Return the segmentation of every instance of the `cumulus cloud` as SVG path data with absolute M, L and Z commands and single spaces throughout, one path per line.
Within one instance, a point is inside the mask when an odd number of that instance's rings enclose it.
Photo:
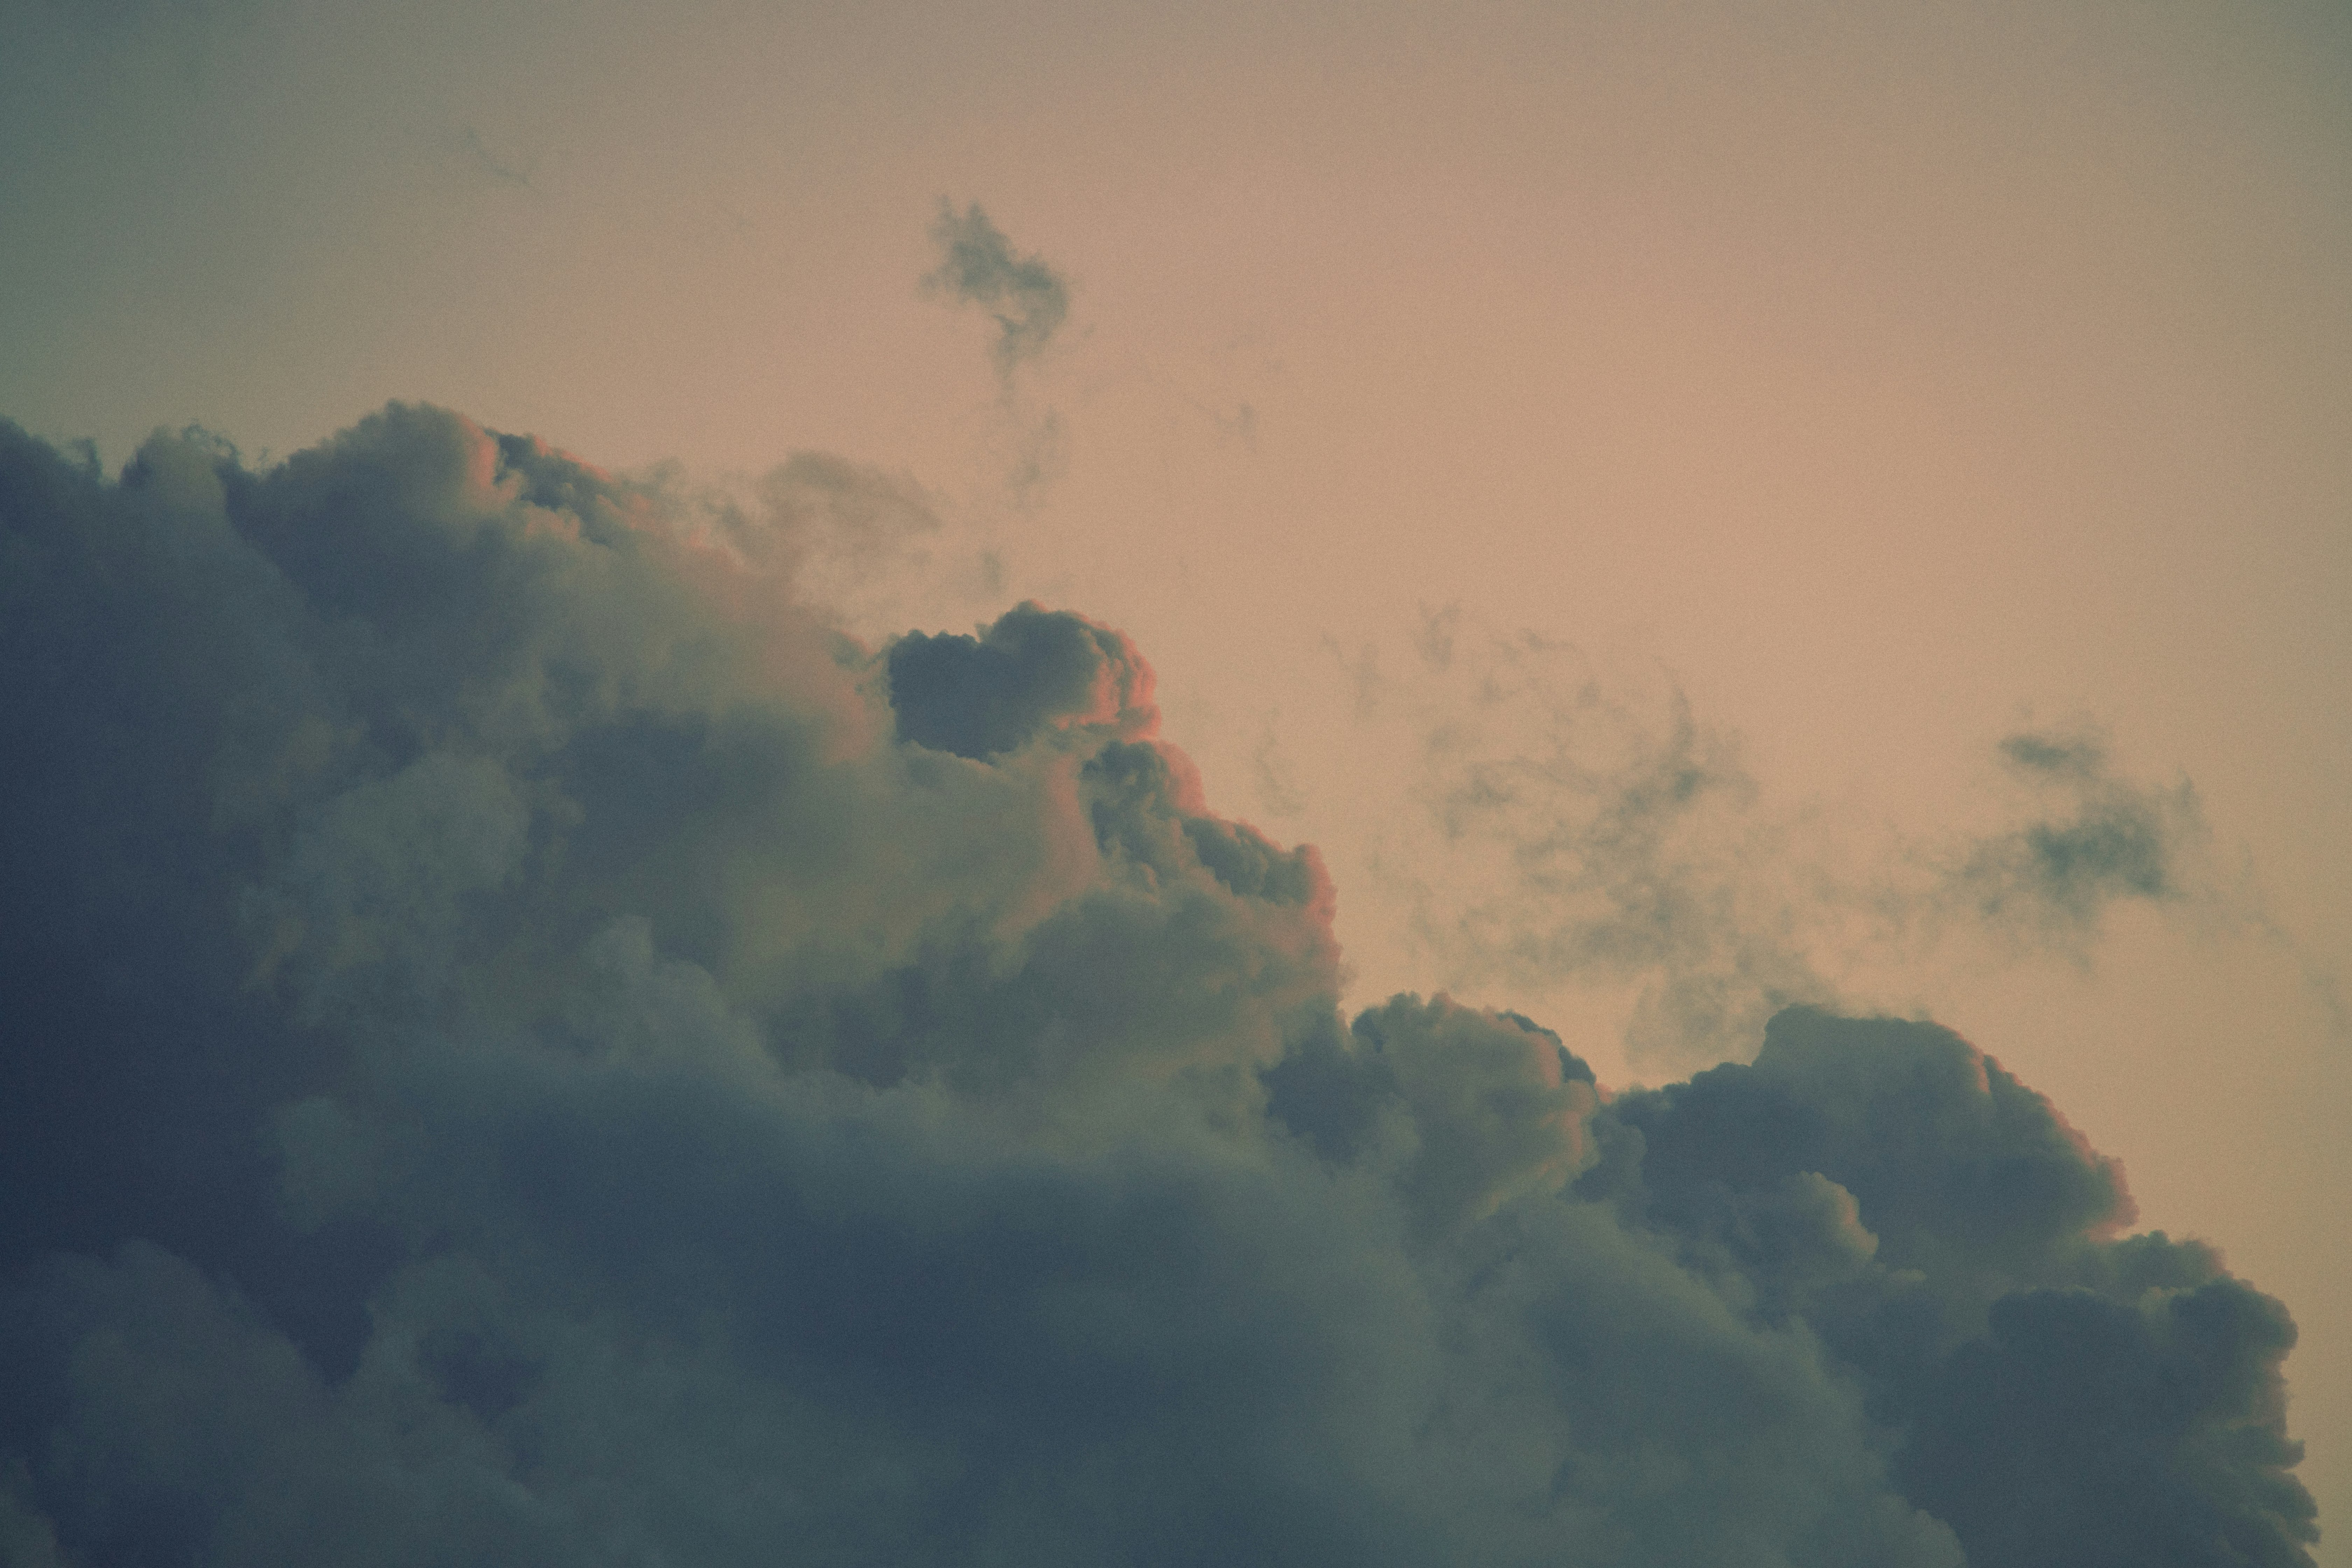
M 1111 727 L 1125 734 L 1147 734 L 1158 725 L 1150 671 L 1129 642 L 1117 632 L 1028 603 L 1015 607 L 975 636 L 909 634 L 891 646 L 885 660 L 890 700 L 899 735 L 914 743 L 980 761 L 1016 750 L 1045 727 Z
M 2022 1565 L 2054 1562 L 2305 1563 L 2315 1527 L 2283 1419 L 2287 1316 L 2198 1243 L 2131 1234 L 2123 1175 L 1992 1058 L 1934 1025 L 1781 1009 L 1751 1062 L 1610 1098 L 1570 1041 L 1522 1016 L 1409 995 L 1346 1016 L 1321 861 L 1213 811 L 1188 761 L 1158 735 L 1148 666 L 1117 631 L 1030 604 L 975 630 L 864 645 L 800 601 L 793 552 L 749 545 L 671 485 L 619 479 L 443 411 L 396 405 L 266 471 L 202 437 L 157 437 L 115 479 L 0 426 L 0 1548 L 26 1563 L 1418 1563 Z M 1562 787 L 1594 805 L 1535 868 L 1664 943 L 1717 954 L 1745 916 L 1639 890 L 1686 813 L 1740 798 L 1736 760 L 1695 726 L 1617 770 L 1492 768 L 1456 804 L 1465 822 Z M 1970 887 L 2103 888 L 2139 862 L 1998 854 Z M 889 490 L 811 458 L 791 482 L 805 507 Z M 2121 806 L 2093 760 L 2064 763 L 2094 838 Z

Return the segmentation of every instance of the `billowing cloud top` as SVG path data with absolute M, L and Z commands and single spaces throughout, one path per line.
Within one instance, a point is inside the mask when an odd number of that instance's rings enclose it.
M 1017 750 L 1045 727 L 1110 727 L 1126 735 L 1147 734 L 1156 727 L 1150 672 L 1126 638 L 1115 631 L 1028 603 L 1014 608 L 976 637 L 912 633 L 890 647 L 887 659 L 890 700 L 899 735 L 912 742 L 979 761 Z
M 2315 1532 L 2282 1417 L 2289 1319 L 2200 1244 L 2133 1235 L 2122 1175 L 1996 1062 L 1933 1025 L 1783 1011 L 1752 1062 L 1606 1100 L 1568 1044 L 1527 1018 L 1405 995 L 1346 1019 L 1321 865 L 1208 809 L 1190 765 L 1154 733 L 1148 668 L 1117 632 L 1030 605 L 979 631 L 863 648 L 793 602 L 791 551 L 731 548 L 655 491 L 436 410 L 396 406 L 265 473 L 198 437 L 157 438 L 116 479 L 0 429 L 1 846 L 0 1557 L 13 1563 L 842 1563 L 2298 1564 Z

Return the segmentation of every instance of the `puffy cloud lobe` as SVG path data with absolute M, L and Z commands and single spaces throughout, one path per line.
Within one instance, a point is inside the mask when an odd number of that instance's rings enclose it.
M 1565 1050 L 1558 1036 L 1519 1016 L 1464 1007 L 1449 1000 L 1401 996 L 1355 1017 L 1345 1048 L 1330 1037 L 1311 1040 L 1268 1075 L 1272 1114 L 1330 1155 L 1390 1165 L 1401 1192 L 1424 1226 L 1440 1228 L 1487 1215 L 1507 1199 L 1531 1190 L 1558 1190 L 1583 1162 L 1585 1122 L 1596 1102 L 1591 1069 Z
M 2309 1500 L 2281 1473 L 2300 1453 L 2280 1435 L 2283 1394 L 2275 1367 L 2295 1331 L 2278 1303 L 2226 1277 L 2126 1302 L 2080 1289 L 2021 1290 L 1993 1304 L 1987 1338 L 1967 1345 L 1937 1373 L 1903 1462 L 1916 1497 L 1961 1529 L 1983 1558 L 2023 1563 L 2297 1563 L 2313 1513 Z
M 2314 1538 L 2311 1500 L 2286 1474 L 2301 1449 L 2284 1436 L 2279 1366 L 2294 1336 L 2284 1308 L 2227 1275 L 2210 1248 L 2154 1235 L 2108 1240 L 2131 1212 L 2118 1169 L 2088 1149 L 2048 1104 L 1958 1037 L 1931 1025 L 1837 1018 L 1801 1008 L 1775 1018 L 1754 1064 L 1725 1066 L 1664 1090 L 1628 1095 L 1602 1111 L 1594 1131 L 1607 1152 L 1578 1185 L 1589 1195 L 1612 1197 L 1632 1224 L 1659 1235 L 1764 1321 L 1801 1317 L 1836 1355 L 1869 1377 L 1875 1414 L 1906 1432 L 1896 1470 L 1908 1497 L 1954 1527 L 1974 1564 L 2306 1563 L 2301 1545 Z
M 2052 1250 L 2131 1217 L 2119 1168 L 2090 1151 L 2044 1100 L 1956 1035 L 1932 1026 L 1842 1019 L 1811 1009 L 1790 1009 L 1774 1018 L 1753 1064 L 1723 1066 L 1655 1093 L 1631 1095 L 1612 1108 L 1612 1122 L 1643 1136 L 1643 1191 L 1652 1203 L 1700 1203 L 1706 1194 L 1750 1191 L 1801 1173 L 1818 1173 L 1852 1193 L 1889 1263 L 1924 1268 L 1950 1260 L 1960 1268 L 2029 1272 Z
M 623 479 L 434 409 L 395 407 L 266 473 L 201 437 L 158 438 L 115 480 L 0 430 L 0 639 L 5 639 L 0 1131 L 0 1549 L 26 1563 L 2018 1563 L 2099 1560 L 2295 1563 L 2312 1525 L 2281 1416 L 2288 1320 L 2196 1244 L 2116 1234 L 2128 1211 L 2119 1175 L 1998 1065 L 1933 1026 L 1783 1013 L 1753 1063 L 1607 1101 L 1562 1040 L 1522 1016 L 1406 996 L 1344 1019 L 1321 865 L 1210 810 L 1189 763 L 1153 732 L 1148 668 L 1116 632 L 1028 605 L 971 637 L 909 637 L 869 651 L 795 602 L 792 553 L 746 549 L 660 483 Z M 2044 1464 L 2033 1444 L 2097 1432 Z
M 977 637 L 913 633 L 893 644 L 886 659 L 890 698 L 899 735 L 919 745 L 982 761 L 1016 749 L 1045 728 L 1108 727 L 1125 734 L 1146 734 L 1158 725 L 1149 670 L 1123 635 L 1066 614 L 1053 614 L 1031 602 L 1009 611 Z

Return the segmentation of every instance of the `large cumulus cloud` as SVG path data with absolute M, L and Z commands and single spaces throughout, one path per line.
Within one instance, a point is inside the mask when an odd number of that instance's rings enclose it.
M 715 532 L 668 493 L 431 408 L 394 407 L 266 472 L 200 437 L 159 437 L 113 479 L 11 430 L 0 435 L 1 856 L 0 1553 L 25 1563 L 1969 1563 L 2302 1562 L 2313 1524 L 2282 1418 L 2288 1318 L 2199 1244 L 2132 1235 L 2122 1175 L 1993 1060 L 1932 1025 L 1784 1011 L 1752 1063 L 1608 1099 L 1569 1043 L 1528 1018 L 1408 995 L 1346 1017 L 1321 864 L 1212 810 L 1184 757 L 1157 738 L 1148 668 L 1116 631 L 1030 605 L 977 630 L 863 647 L 797 602 L 796 548 Z

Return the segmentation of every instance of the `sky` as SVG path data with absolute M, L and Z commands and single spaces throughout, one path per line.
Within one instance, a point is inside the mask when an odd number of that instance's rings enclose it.
M 0 3 L 0 408 L 26 546 L 12 637 L 47 683 L 12 850 L 100 908 L 175 865 L 118 952 L 102 922 L 43 936 L 57 972 L 184 998 L 188 1061 L 249 1035 L 177 1171 L 11 1233 L 22 1323 L 220 1321 L 201 1378 L 280 1379 L 335 1434 L 320 1452 L 377 1455 L 388 1402 L 425 1397 L 354 1372 L 458 1334 L 471 1402 L 429 1401 L 453 1443 L 550 1510 L 594 1464 L 524 1443 L 676 1346 L 687 1384 L 749 1362 L 782 1403 L 747 1402 L 728 1441 L 859 1455 L 868 1502 L 811 1524 L 842 1558 L 1100 1550 L 1099 1521 L 1013 1469 L 940 1481 L 997 1357 L 1062 1344 L 1050 1405 L 1114 1375 L 1008 1307 L 964 1386 L 928 1404 L 845 1339 L 811 1363 L 658 1319 L 511 1147 L 540 1147 L 548 1173 L 609 1136 L 624 1173 L 711 1123 L 740 1169 L 694 1166 L 614 1224 L 633 1236 L 713 1191 L 865 1190 L 804 1224 L 818 1254 L 902 1238 L 876 1269 L 959 1270 L 959 1226 L 1047 1247 L 1055 1227 L 1101 1290 L 1143 1289 L 1110 1237 L 1122 1203 L 1187 1211 L 1232 1290 L 1257 1279 L 1276 1321 L 1186 1343 L 1154 1373 L 1260 1354 L 1255 1330 L 1328 1346 L 1411 1343 L 1418 1370 L 1357 1393 L 1366 1430 L 1532 1353 L 1463 1279 L 1517 1226 L 1527 1291 L 1638 1278 L 1689 1315 L 1654 1353 L 1739 1356 L 1786 1394 L 1787 1446 L 1812 1468 L 1754 1479 L 1749 1449 L 1685 1453 L 1727 1539 L 1758 1532 L 1822 1556 L 2039 1561 L 1949 1491 L 1969 1415 L 1937 1402 L 1967 1354 L 2025 1357 L 2032 1310 L 2126 1299 L 2161 1343 L 2174 1302 L 2248 1280 L 2300 1327 L 2284 1366 L 2327 1564 L 2352 1493 L 2352 1275 L 2336 1240 L 2352 1175 L 2352 18 L 2339 5 L 868 5 Z M 2063 1190 L 2027 1261 L 1885 1185 L 1864 1131 L 1790 1134 L 1710 1209 L 1676 1175 L 1712 1094 L 1829 1095 L 1830 1015 L 1934 1020 L 2043 1095 L 2120 1175 L 2035 1123 Z M 61 1479 L 18 1432 L 11 1518 L 62 1560 L 193 1531 L 226 1555 L 286 1534 L 166 1442 L 169 1416 L 63 1393 L 56 1429 L 118 1458 Z M 1070 1027 L 1141 1031 L 1125 1066 L 1045 1055 L 1016 1070 L 992 1054 L 1088 965 L 1143 962 L 1106 936 L 1093 959 L 1051 947 L 1112 883 L 1174 921 L 1193 899 L 1215 954 L 1172 944 L 1214 1015 L 1133 990 L 1078 1005 Z M 1461 1393 L 1518 1445 L 1446 1446 L 1425 1495 L 1395 1503 L 1397 1539 L 1542 1553 L 1496 1521 L 1533 1466 L 1567 1500 L 1631 1449 L 1562 1458 L 1592 1416 Z M 1335 1406 L 1301 1384 L 1234 1428 L 1316 1455 L 1156 1496 L 1176 1514 L 1223 1497 L 1237 1542 L 1293 1507 L 1331 1549 L 1358 1489 L 1409 1492 L 1404 1447 L 1326 1452 Z M 689 1487 L 649 1471 L 597 1527 L 617 1560 L 729 1560 Z M 1853 1315 L 1911 1269 L 1949 1316 L 1927 1373 L 1863 1352 Z M 1443 1125 L 1451 1106 L 1428 1040 L 1517 1071 L 1528 1128 Z M 168 1016 L 26 1004 L 18 1037 L 129 1038 Z M 1397 1107 L 1377 1137 L 1299 1110 L 1352 1066 Z M 1127 1456 L 1228 1418 L 1139 1383 Z M 1560 1524 L 1591 1542 L 1705 1561 L 1672 1514 Z M 1833 1280 L 1769 1237 L 1798 1213 L 1879 1261 Z M 762 840 L 731 790 L 775 797 L 838 839 L 837 855 Z M 1790 1313 L 1871 1394 L 1853 1409 L 1788 1369 Z M 479 1479 L 478 1542 L 577 1543 Z M 775 1289 L 705 1237 L 713 1312 L 751 1313 Z M 1262 1273 L 1286 1228 L 1402 1238 Z M 415 1173 L 498 1146 L 478 1215 Z M 582 1061 L 649 1074 L 667 1118 L 635 1121 Z M 910 1020 L 909 974 L 974 1012 L 968 1039 Z M 709 773 L 708 795 L 653 807 L 645 756 Z M 1792 1498 L 1828 1500 L 1884 1533 L 1831 1548 Z M 273 1190 L 298 1242 L 232 1223 L 249 1178 Z M 126 1046 L 119 1082 L 77 1101 L 162 1093 L 172 1073 Z M 1895 1029 L 1883 1053 L 1932 1076 L 1963 1049 Z M 313 1478 L 340 1517 L 391 1517 L 391 1495 Z M 208 803 L 153 801 L 77 754 L 177 782 Z M 824 1094 L 710 1056 L 760 1041 Z M 943 1171 L 981 1194 L 943 1217 L 907 1194 Z M 625 564 L 572 571 L 535 555 L 564 538 Z M 2210 1246 L 2117 1262 L 2134 1229 Z M 141 1468 L 180 1476 L 165 1503 L 125 1503 Z M 273 1128 L 261 1176 L 219 1152 Z M 1138 1130 L 1174 1095 L 1183 1138 Z M 1324 1316 L 1318 1281 L 1376 1304 Z M 680 1456 L 717 1451 L 700 1428 L 671 1433 Z

